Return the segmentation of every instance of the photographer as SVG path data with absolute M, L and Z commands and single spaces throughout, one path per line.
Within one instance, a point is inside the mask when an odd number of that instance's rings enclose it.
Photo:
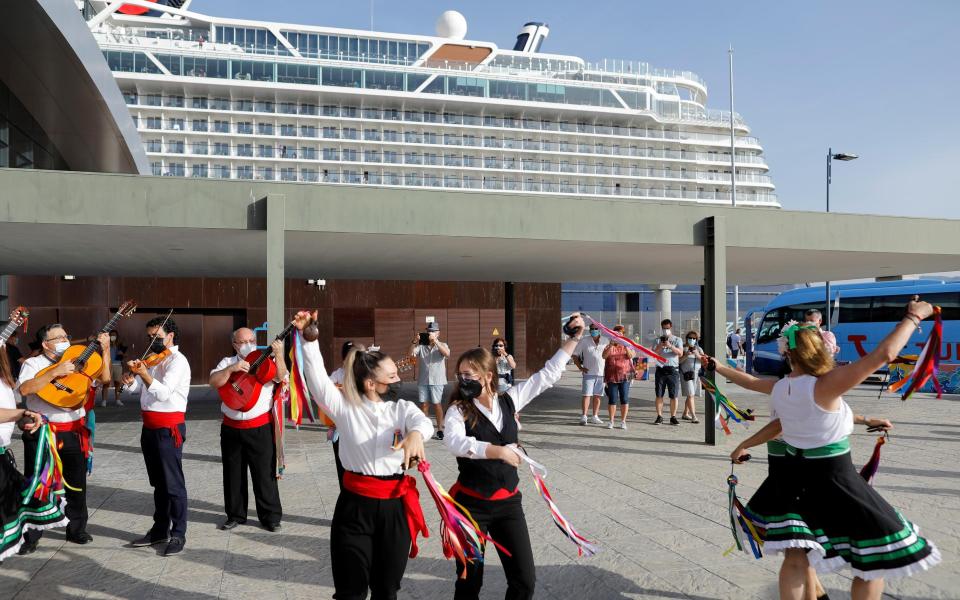
M 700 423 L 696 416 L 695 403 L 696 397 L 699 393 L 700 383 L 697 374 L 700 367 L 701 358 L 704 353 L 698 344 L 699 334 L 695 331 L 689 331 L 685 337 L 686 342 L 680 364 L 681 383 L 683 394 L 686 398 L 682 419 L 695 423 Z
M 682 339 L 672 333 L 672 320 L 664 319 L 661 323 L 662 333 L 654 350 L 666 359 L 665 363 L 658 365 L 655 374 L 655 404 L 657 416 L 653 424 L 658 425 L 663 423 L 662 411 L 663 407 L 663 397 L 665 392 L 669 393 L 671 410 L 670 425 L 679 425 L 679 421 L 676 416 L 678 405 L 677 397 L 680 379 L 679 374 L 679 359 L 683 354 Z
M 428 405 L 433 405 L 437 423 L 437 430 L 434 437 L 439 440 L 443 440 L 444 415 L 442 405 L 443 391 L 447 382 L 446 367 L 446 358 L 450 356 L 450 350 L 448 346 L 439 340 L 439 325 L 434 321 L 428 324 L 424 332 L 419 334 L 413 339 L 409 352 L 410 356 L 417 358 L 418 366 L 418 386 L 419 398 L 423 412 L 429 414 Z
M 493 341 L 492 348 L 492 353 L 496 361 L 498 376 L 498 380 L 497 389 L 498 393 L 505 393 L 513 384 L 513 371 L 516 367 L 516 363 L 513 356 L 508 353 L 506 347 L 506 341 L 502 338 L 498 337 Z

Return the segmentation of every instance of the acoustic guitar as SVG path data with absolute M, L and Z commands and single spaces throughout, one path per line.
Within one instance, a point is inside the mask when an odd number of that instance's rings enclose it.
M 0 346 L 3 346 L 8 340 L 16 329 L 27 320 L 29 313 L 26 308 L 22 306 L 17 306 L 10 314 L 9 321 L 6 325 L 0 332 Z
M 65 362 L 70 361 L 77 367 L 73 373 L 56 378 L 41 389 L 37 394 L 41 399 L 57 407 L 73 410 L 82 405 L 86 399 L 87 392 L 94 379 L 99 376 L 104 366 L 99 342 L 94 339 L 85 346 L 79 344 L 70 346 L 60 358 L 58 362 L 40 371 L 37 376 L 45 374 Z M 98 332 L 107 333 L 113 329 L 120 318 L 128 317 L 134 313 L 137 307 L 134 301 L 126 300 L 108 322 Z
M 237 371 L 231 374 L 227 382 L 218 389 L 218 393 L 224 405 L 231 409 L 246 412 L 253 408 L 259 398 L 263 386 L 275 378 L 277 369 L 275 363 L 272 359 L 272 351 L 269 347 L 263 350 L 254 350 L 243 359 L 250 364 L 248 372 Z M 276 336 L 275 340 L 283 340 L 289 335 L 293 327 L 292 323 Z

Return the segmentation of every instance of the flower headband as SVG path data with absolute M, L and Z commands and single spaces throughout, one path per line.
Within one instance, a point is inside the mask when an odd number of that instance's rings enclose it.
M 778 340 L 778 349 L 781 354 L 786 354 L 789 349 L 796 349 L 797 345 L 796 338 L 797 332 L 801 330 L 812 330 L 817 331 L 820 329 L 815 325 L 801 325 L 796 321 L 789 321 L 785 326 Z

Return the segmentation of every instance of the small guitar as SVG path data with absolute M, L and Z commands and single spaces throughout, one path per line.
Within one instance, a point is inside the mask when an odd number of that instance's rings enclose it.
M 218 393 L 223 403 L 229 408 L 243 412 L 251 410 L 258 400 L 263 386 L 275 378 L 277 369 L 272 357 L 272 350 L 268 348 L 264 350 L 255 350 L 242 359 L 250 364 L 248 372 L 237 371 L 231 374 L 229 380 L 222 386 L 218 388 Z M 293 327 L 290 323 L 274 340 L 283 340 L 289 335 Z
M 17 306 L 10 314 L 9 321 L 6 325 L 0 332 L 0 346 L 5 344 L 17 328 L 26 321 L 29 315 L 29 311 L 24 306 Z
M 40 371 L 38 376 L 50 371 L 60 364 L 69 361 L 77 367 L 73 373 L 55 379 L 41 389 L 37 394 L 43 400 L 55 406 L 72 410 L 82 405 L 86 399 L 87 392 L 94 378 L 98 377 L 104 366 L 99 342 L 95 340 L 84 346 L 79 344 L 70 346 L 60 358 L 58 362 Z M 134 313 L 137 307 L 134 301 L 126 300 L 108 322 L 98 332 L 107 333 L 113 329 L 120 318 L 128 317 Z

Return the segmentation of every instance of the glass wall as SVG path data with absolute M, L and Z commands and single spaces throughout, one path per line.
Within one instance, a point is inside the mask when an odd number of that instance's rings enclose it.
M 342 36 L 289 31 L 281 31 L 287 39 L 304 57 L 340 60 L 346 60 L 387 64 L 410 65 L 417 61 L 429 48 L 430 44 L 404 41 L 375 39 L 353 36 Z
M 0 168 L 58 169 L 65 170 L 68 166 L 46 134 L 24 106 L 2 82 L 0 82 Z
M 216 26 L 216 41 L 220 43 L 234 44 L 249 52 L 260 54 L 289 55 L 289 52 L 269 30 L 256 28 Z

